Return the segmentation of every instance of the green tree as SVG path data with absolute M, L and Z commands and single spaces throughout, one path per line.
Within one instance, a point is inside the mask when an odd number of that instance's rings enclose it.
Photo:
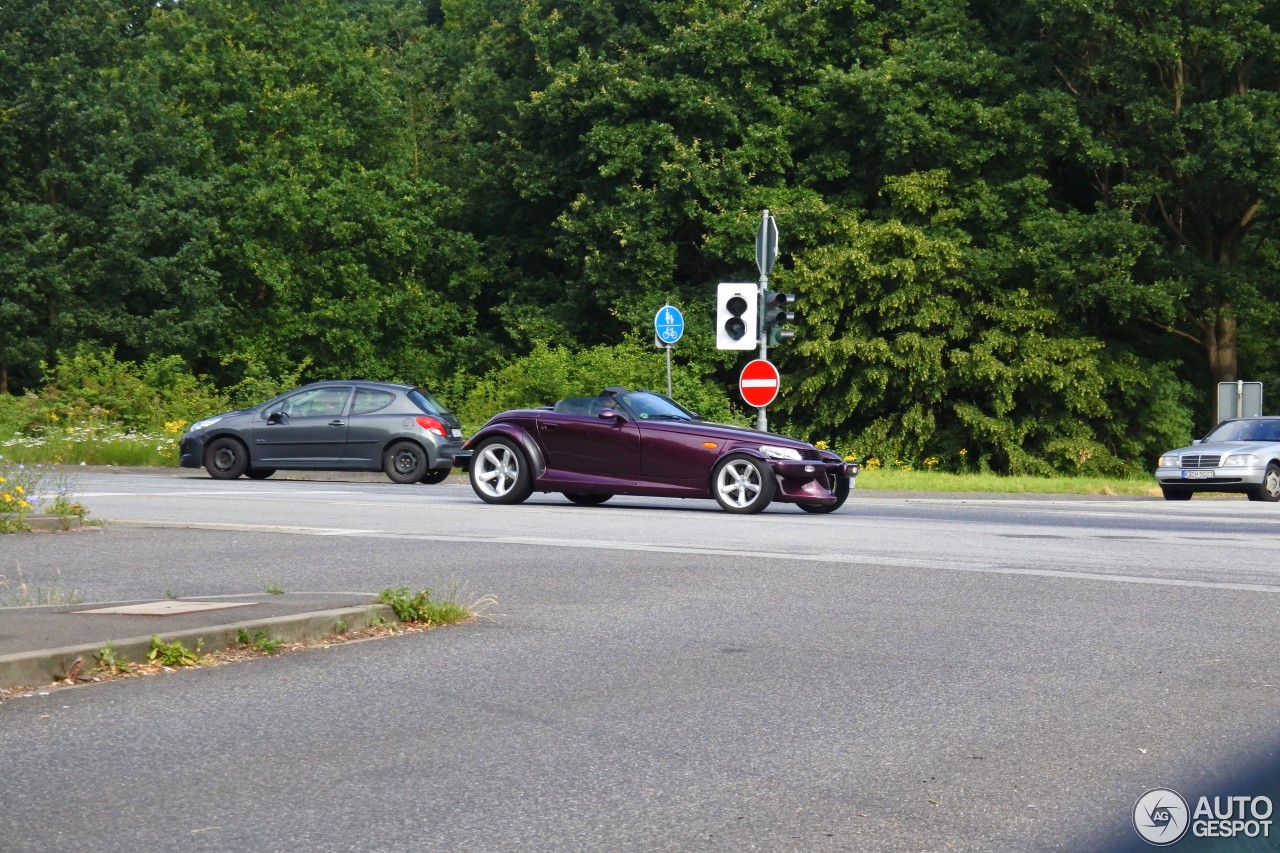
M 0 320 L 7 332 L 0 340 L 0 392 L 31 386 L 38 378 L 38 362 L 83 342 L 111 346 L 132 357 L 155 351 L 193 356 L 222 318 L 216 277 L 207 264 L 215 226 L 201 206 L 207 190 L 192 162 L 185 122 L 160 98 L 158 86 L 142 70 L 140 39 L 156 3 L 94 0 L 0 4 L 0 244 Z
M 1280 203 L 1280 165 L 1275 141 L 1280 135 L 1280 9 L 1268 2 L 1165 1 L 1097 6 L 1038 1 L 1026 7 L 1040 41 L 1027 54 L 1040 53 L 1045 84 L 1066 93 L 1072 111 L 1055 114 L 1052 129 L 1075 143 L 1065 160 L 1061 196 L 1085 213 L 1117 211 L 1151 232 L 1157 251 L 1145 254 L 1134 266 L 1131 287 L 1111 292 L 1110 304 L 1129 317 L 1199 347 L 1212 383 L 1237 379 L 1241 340 L 1258 339 L 1257 330 L 1242 331 L 1242 323 L 1274 330 L 1280 298 L 1280 270 L 1275 263 Z
M 213 263 L 225 285 L 226 304 L 233 313 L 216 347 L 222 353 L 237 353 L 279 375 L 310 357 L 313 376 L 361 375 L 425 382 L 473 351 L 473 302 L 480 286 L 470 270 L 477 257 L 474 241 L 447 224 L 454 202 L 430 174 L 422 174 L 401 143 L 404 110 L 382 47 L 369 43 L 343 3 L 281 2 L 264 15 L 256 2 L 199 0 L 159 11 L 152 22 L 152 55 L 170 103 L 183 105 L 198 122 L 206 139 L 207 169 L 218 187 L 213 200 L 221 235 Z

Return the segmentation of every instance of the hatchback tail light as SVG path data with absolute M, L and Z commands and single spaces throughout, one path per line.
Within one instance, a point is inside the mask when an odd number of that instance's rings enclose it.
M 424 416 L 420 416 L 415 419 L 419 426 L 429 433 L 433 433 L 441 437 L 446 437 L 446 431 L 444 425 L 436 418 Z

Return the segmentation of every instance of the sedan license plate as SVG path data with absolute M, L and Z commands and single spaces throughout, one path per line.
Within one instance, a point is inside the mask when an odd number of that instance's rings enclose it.
M 1183 470 L 1181 473 L 1183 479 L 1192 480 L 1197 480 L 1210 479 L 1217 473 L 1213 470 Z

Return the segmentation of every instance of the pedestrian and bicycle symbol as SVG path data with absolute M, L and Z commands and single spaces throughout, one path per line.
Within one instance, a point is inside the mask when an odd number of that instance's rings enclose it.
M 681 338 L 684 328 L 684 318 L 679 309 L 670 305 L 665 305 L 655 314 L 654 326 L 657 337 L 661 344 L 669 346 L 674 344 Z

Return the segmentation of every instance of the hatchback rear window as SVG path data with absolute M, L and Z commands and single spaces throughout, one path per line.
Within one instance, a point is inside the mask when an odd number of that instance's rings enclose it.
M 428 392 L 420 388 L 416 388 L 408 392 L 407 397 L 411 401 L 422 411 L 427 414 L 437 415 L 444 414 L 450 414 L 449 410 L 445 407 Z

